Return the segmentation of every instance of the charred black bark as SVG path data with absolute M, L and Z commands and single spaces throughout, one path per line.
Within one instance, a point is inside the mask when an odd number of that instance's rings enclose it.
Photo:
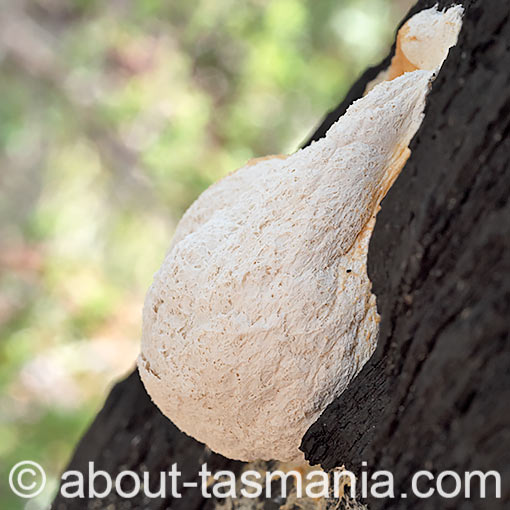
M 150 473 L 150 490 L 154 493 L 158 492 L 160 485 L 159 473 L 170 471 L 174 462 L 182 475 L 177 490 L 183 497 L 174 499 L 171 503 L 171 509 L 191 510 L 197 508 L 209 508 L 206 500 L 202 499 L 200 490 L 186 488 L 181 485 L 185 482 L 200 482 L 198 475 L 201 464 L 205 462 L 212 471 L 227 469 L 236 473 L 243 464 L 213 453 L 201 444 L 178 430 L 151 402 L 136 370 L 131 375 L 115 386 L 108 397 L 104 406 L 79 444 L 67 470 L 77 470 L 84 474 L 86 483 L 85 494 L 88 495 L 88 484 L 89 462 L 94 462 L 94 471 L 105 470 L 114 479 L 120 471 L 132 470 L 140 474 L 144 472 Z M 142 494 L 132 499 L 121 498 L 113 490 L 109 497 L 101 498 L 64 498 L 58 495 L 52 507 L 59 510 L 80 509 L 162 509 L 169 508 L 170 500 L 166 498 L 147 498 Z M 99 475 L 93 485 L 98 492 L 105 490 L 106 485 Z M 131 481 L 126 479 L 125 492 L 132 489 Z M 171 494 L 171 487 L 168 483 L 167 492 Z
M 378 349 L 348 389 L 331 404 L 303 438 L 302 447 L 307 459 L 328 469 L 344 464 L 354 471 L 391 470 L 397 482 L 396 499 L 368 499 L 370 508 L 459 509 L 507 507 L 510 497 L 510 346 L 509 335 L 510 309 L 510 5 L 502 0 L 464 0 L 466 12 L 458 45 L 452 49 L 429 95 L 424 123 L 412 143 L 412 154 L 404 170 L 384 200 L 369 248 L 369 271 L 382 320 Z M 204 446 L 178 431 L 151 402 L 135 372 L 113 389 L 104 407 L 77 448 L 68 468 L 86 473 L 89 460 L 113 476 L 121 470 L 158 473 L 177 463 L 185 481 L 196 480 L 201 462 L 207 462 L 212 470 L 225 469 L 239 470 L 243 465 L 209 452 Z M 435 473 L 450 468 L 462 475 L 467 470 L 498 470 L 502 477 L 502 499 L 437 499 L 400 498 L 400 492 L 410 492 L 410 477 L 421 468 Z M 179 499 L 122 499 L 114 494 L 103 500 L 65 500 L 59 495 L 54 504 L 55 509 L 102 508 L 183 508 L 211 508 L 215 501 L 201 499 L 198 490 L 190 489 Z M 366 85 L 390 59 L 370 70 L 354 85 L 345 101 L 325 119 L 311 139 L 320 138 L 353 100 L 361 96 Z M 437 3 L 429 0 L 419 2 L 409 15 Z M 276 508 L 274 500 L 264 507 Z M 472 483 L 473 495 L 479 489 Z M 488 483 L 489 494 L 495 488 Z
M 500 470 L 503 480 L 503 500 L 481 503 L 442 499 L 370 501 L 370 508 L 504 508 L 509 499 L 510 453 L 510 418 L 506 403 L 510 402 L 510 254 L 510 38 L 509 3 L 496 1 L 467 1 L 463 27 L 457 46 L 452 49 L 428 97 L 425 119 L 411 146 L 412 154 L 404 170 L 384 200 L 370 244 L 368 267 L 382 320 L 377 351 L 347 390 L 330 406 L 304 436 L 302 447 L 310 461 L 328 468 L 344 463 L 356 470 L 365 460 L 372 469 L 391 469 L 404 490 L 409 487 L 412 474 L 419 469 L 442 470 Z

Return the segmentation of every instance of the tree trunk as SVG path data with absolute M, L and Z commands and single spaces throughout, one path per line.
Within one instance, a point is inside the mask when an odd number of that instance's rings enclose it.
M 510 36 L 509 3 L 501 0 L 464 0 L 465 14 L 462 32 L 431 89 L 423 123 L 411 145 L 412 155 L 384 201 L 370 244 L 368 266 L 381 317 L 380 336 L 376 352 L 344 393 L 331 404 L 304 437 L 301 447 L 309 461 L 328 469 L 343 465 L 356 472 L 389 469 L 396 479 L 396 499 L 367 498 L 369 509 L 508 509 L 510 498 L 510 418 L 510 346 L 509 337 L 510 303 Z M 174 461 L 183 473 L 183 481 L 195 480 L 202 461 L 212 470 L 230 469 L 237 473 L 244 465 L 215 454 L 174 427 L 151 402 L 135 371 L 113 389 L 103 409 L 79 444 L 68 467 L 86 474 L 90 460 L 113 476 L 121 470 L 156 473 L 168 470 Z M 412 474 L 422 468 L 436 474 L 448 468 L 462 475 L 466 470 L 499 471 L 502 479 L 501 498 L 478 499 L 478 488 L 472 483 L 473 498 L 401 498 L 399 494 L 409 488 Z M 102 500 L 55 498 L 55 509 L 113 508 L 178 509 L 213 508 L 217 502 L 200 498 L 200 491 L 190 489 L 179 499 L 122 499 L 114 493 Z M 389 56 L 381 65 L 366 72 L 353 87 L 344 102 L 325 119 L 311 139 L 320 138 L 351 102 L 361 96 L 366 84 L 389 63 Z M 436 0 L 421 0 L 408 15 L 435 4 Z M 260 508 L 280 508 L 276 500 L 260 501 Z M 439 1 L 440 7 L 451 5 L 450 1 Z M 494 495 L 494 487 L 488 484 L 488 493 Z

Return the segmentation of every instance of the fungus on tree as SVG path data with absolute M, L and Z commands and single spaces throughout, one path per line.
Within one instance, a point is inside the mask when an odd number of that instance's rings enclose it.
M 191 206 L 178 225 L 172 245 L 148 293 L 144 309 L 142 351 L 139 360 L 140 377 L 155 403 L 180 429 L 227 457 L 243 460 L 267 459 L 294 460 L 303 457 L 298 448 L 303 435 L 335 397 L 342 393 L 375 349 L 378 331 L 378 314 L 366 268 L 368 246 L 379 204 L 409 157 L 409 144 L 420 125 L 430 82 L 456 40 L 461 24 L 462 7 L 454 7 L 440 13 L 435 7 L 421 12 L 408 21 L 399 31 L 397 51 L 389 69 L 377 79 L 365 96 L 354 103 L 321 140 L 287 157 L 263 158 L 250 163 L 210 187 Z

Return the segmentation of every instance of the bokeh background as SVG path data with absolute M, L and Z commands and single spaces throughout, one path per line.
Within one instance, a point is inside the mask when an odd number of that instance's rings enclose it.
M 59 476 L 75 444 L 101 406 L 111 384 L 132 368 L 138 351 L 143 296 L 163 258 L 180 215 L 204 188 L 253 157 L 295 150 L 327 111 L 338 103 L 360 72 L 386 54 L 398 23 L 413 2 L 409 0 L 188 0 L 0 0 L 0 507 L 11 510 L 44 508 L 51 499 Z M 6 481 L 11 465 L 28 458 L 44 465 L 49 478 L 47 490 L 35 500 L 22 500 L 11 494 Z

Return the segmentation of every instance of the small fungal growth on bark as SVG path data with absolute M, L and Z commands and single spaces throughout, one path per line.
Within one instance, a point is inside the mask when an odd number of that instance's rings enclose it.
M 379 83 L 386 80 L 391 80 L 407 72 L 418 70 L 438 71 L 448 54 L 449 49 L 456 44 L 462 24 L 463 7 L 457 4 L 443 13 L 435 7 L 421 11 L 409 19 L 400 29 L 397 35 L 396 48 L 389 68 L 381 72 L 367 87 L 366 93 Z
M 287 157 L 268 157 L 251 162 L 207 189 L 183 216 L 168 253 L 146 297 L 139 369 L 144 385 L 156 404 L 180 429 L 227 457 L 243 460 L 270 459 L 293 461 L 303 458 L 298 448 L 304 433 L 333 399 L 342 393 L 376 348 L 379 319 L 366 268 L 368 246 L 379 204 L 409 157 L 408 145 L 420 125 L 430 83 L 456 39 L 461 23 L 462 8 L 456 6 L 442 13 L 433 8 L 415 15 L 400 31 L 398 52 L 387 72 L 393 79 L 383 80 L 347 110 L 322 139 Z

